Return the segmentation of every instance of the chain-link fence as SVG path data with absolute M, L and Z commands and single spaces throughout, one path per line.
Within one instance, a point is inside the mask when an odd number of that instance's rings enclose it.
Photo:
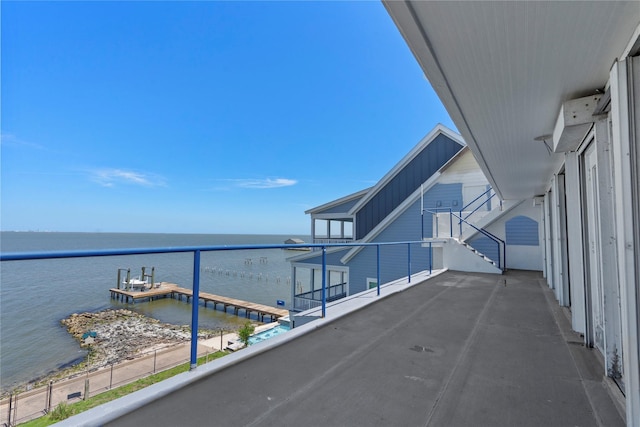
M 0 401 L 0 424 L 6 426 L 13 426 L 45 415 L 61 403 L 72 403 L 83 400 L 109 390 L 132 382 L 155 373 L 189 362 L 190 358 L 190 348 L 188 344 L 183 344 L 152 351 L 134 359 L 93 369 L 64 380 L 52 381 L 46 386 L 18 393 L 11 394 L 9 398 Z M 201 356 L 208 356 L 209 351 L 204 350 L 199 352 Z M 210 352 L 218 351 L 214 349 Z

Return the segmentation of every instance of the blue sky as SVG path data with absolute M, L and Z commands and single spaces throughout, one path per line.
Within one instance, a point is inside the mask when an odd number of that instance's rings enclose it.
M 310 222 L 305 210 L 373 185 L 438 123 L 454 126 L 381 2 L 1 2 L 2 38 L 1 208 L 0 229 L 9 230 L 200 233 L 309 234 Z

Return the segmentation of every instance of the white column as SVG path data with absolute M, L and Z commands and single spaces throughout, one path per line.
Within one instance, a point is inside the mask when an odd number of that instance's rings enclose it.
M 552 238 L 551 217 L 550 213 L 551 199 L 551 193 L 547 192 L 544 197 L 544 233 L 545 255 L 545 277 L 550 288 L 554 289 L 553 274 L 553 255 L 551 242 Z
M 568 249 L 572 327 L 576 331 L 584 334 L 586 330 L 586 309 L 584 272 L 583 241 L 582 202 L 580 196 L 579 158 L 577 152 L 568 152 L 565 158 L 565 178 L 566 192 Z
M 630 156 L 631 143 L 637 147 L 637 141 L 631 141 L 631 124 L 636 125 L 629 109 L 629 103 L 635 104 L 636 108 L 640 108 L 640 100 L 631 93 L 628 83 L 628 63 L 632 58 L 614 63 L 610 75 L 612 134 L 614 173 L 616 228 L 618 256 L 618 273 L 620 282 L 623 347 L 623 366 L 625 383 L 627 424 L 636 426 L 640 425 L 640 366 L 638 332 L 638 301 L 637 292 L 638 274 L 635 270 L 633 206 L 633 194 L 632 185 L 638 186 L 637 180 L 634 185 L 631 180 L 639 178 L 632 176 Z M 636 58 L 634 66 L 640 69 L 640 61 Z M 634 77 L 640 80 L 640 72 L 636 71 Z

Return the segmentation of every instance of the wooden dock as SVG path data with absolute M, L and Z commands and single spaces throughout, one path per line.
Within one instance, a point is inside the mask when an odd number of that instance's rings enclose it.
M 212 294 L 204 292 L 199 292 L 199 299 L 204 301 L 205 308 L 208 303 L 212 303 L 215 310 L 220 303 L 226 313 L 228 307 L 233 307 L 233 314 L 238 315 L 242 311 L 247 319 L 249 318 L 252 312 L 257 314 L 258 320 L 263 321 L 265 317 L 269 317 L 274 321 L 289 314 L 288 310 L 276 308 L 261 304 L 253 303 L 241 300 Z M 114 288 L 110 289 L 111 297 L 126 302 L 140 300 L 150 300 L 169 297 L 181 299 L 184 295 L 188 303 L 193 296 L 192 290 L 181 287 L 175 284 L 162 282 L 149 289 L 138 291 L 119 289 Z

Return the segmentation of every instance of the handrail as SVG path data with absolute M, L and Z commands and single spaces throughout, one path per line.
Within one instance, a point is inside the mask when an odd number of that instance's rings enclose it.
M 493 190 L 493 189 L 491 186 L 490 188 L 478 196 L 466 205 L 461 208 L 460 211 L 461 212 L 468 207 L 485 195 Z M 480 206 L 484 205 L 486 202 L 485 200 Z
M 492 240 L 498 244 L 498 253 L 499 257 L 498 262 L 498 268 L 503 269 L 502 265 L 506 270 L 506 242 L 493 234 L 482 228 L 477 227 L 466 220 L 453 213 L 451 213 L 452 216 L 456 216 L 460 221 L 464 222 L 476 230 Z M 500 250 L 502 247 L 502 251 Z
M 502 269 L 506 269 L 506 243 L 501 239 L 493 234 L 482 228 L 479 228 L 460 216 L 454 213 L 449 209 L 450 219 L 450 223 L 452 223 L 452 218 L 455 217 L 460 221 L 460 223 L 464 222 L 470 226 L 477 231 L 481 233 L 495 242 L 498 246 L 498 268 Z M 432 214 L 436 214 L 436 225 L 437 221 L 438 207 L 436 210 L 432 210 L 426 209 L 424 211 Z M 453 237 L 452 234 L 452 224 L 451 227 L 451 237 Z M 445 208 L 440 208 L 441 210 Z
M 377 295 L 380 296 L 380 247 L 394 245 L 409 245 L 409 251 L 408 260 L 409 282 L 411 277 L 411 267 L 410 244 L 424 244 L 424 240 L 414 241 L 364 243 L 304 244 L 236 245 L 196 246 L 148 248 L 138 248 L 70 251 L 42 252 L 0 253 L 0 262 L 36 260 L 74 258 L 134 255 L 178 253 L 193 253 L 193 279 L 192 300 L 191 344 L 190 367 L 193 371 L 197 366 L 197 346 L 198 318 L 200 274 L 200 258 L 201 252 L 266 249 L 285 249 L 318 248 L 322 249 L 322 317 L 326 317 L 326 279 L 326 249 L 330 247 L 348 247 L 375 246 L 377 250 Z M 429 272 L 431 273 L 433 258 L 432 245 L 429 244 L 430 251 L 429 262 Z
M 459 212 L 461 218 L 463 215 L 463 211 L 481 198 L 485 196 L 494 190 L 491 186 L 490 188 L 478 196 L 466 205 L 461 208 Z M 495 191 L 493 194 L 488 197 L 485 201 L 480 204 L 474 209 L 463 218 L 467 219 L 481 208 L 490 202 L 493 197 L 497 195 Z M 461 236 L 462 234 L 462 221 L 459 221 L 459 230 Z

